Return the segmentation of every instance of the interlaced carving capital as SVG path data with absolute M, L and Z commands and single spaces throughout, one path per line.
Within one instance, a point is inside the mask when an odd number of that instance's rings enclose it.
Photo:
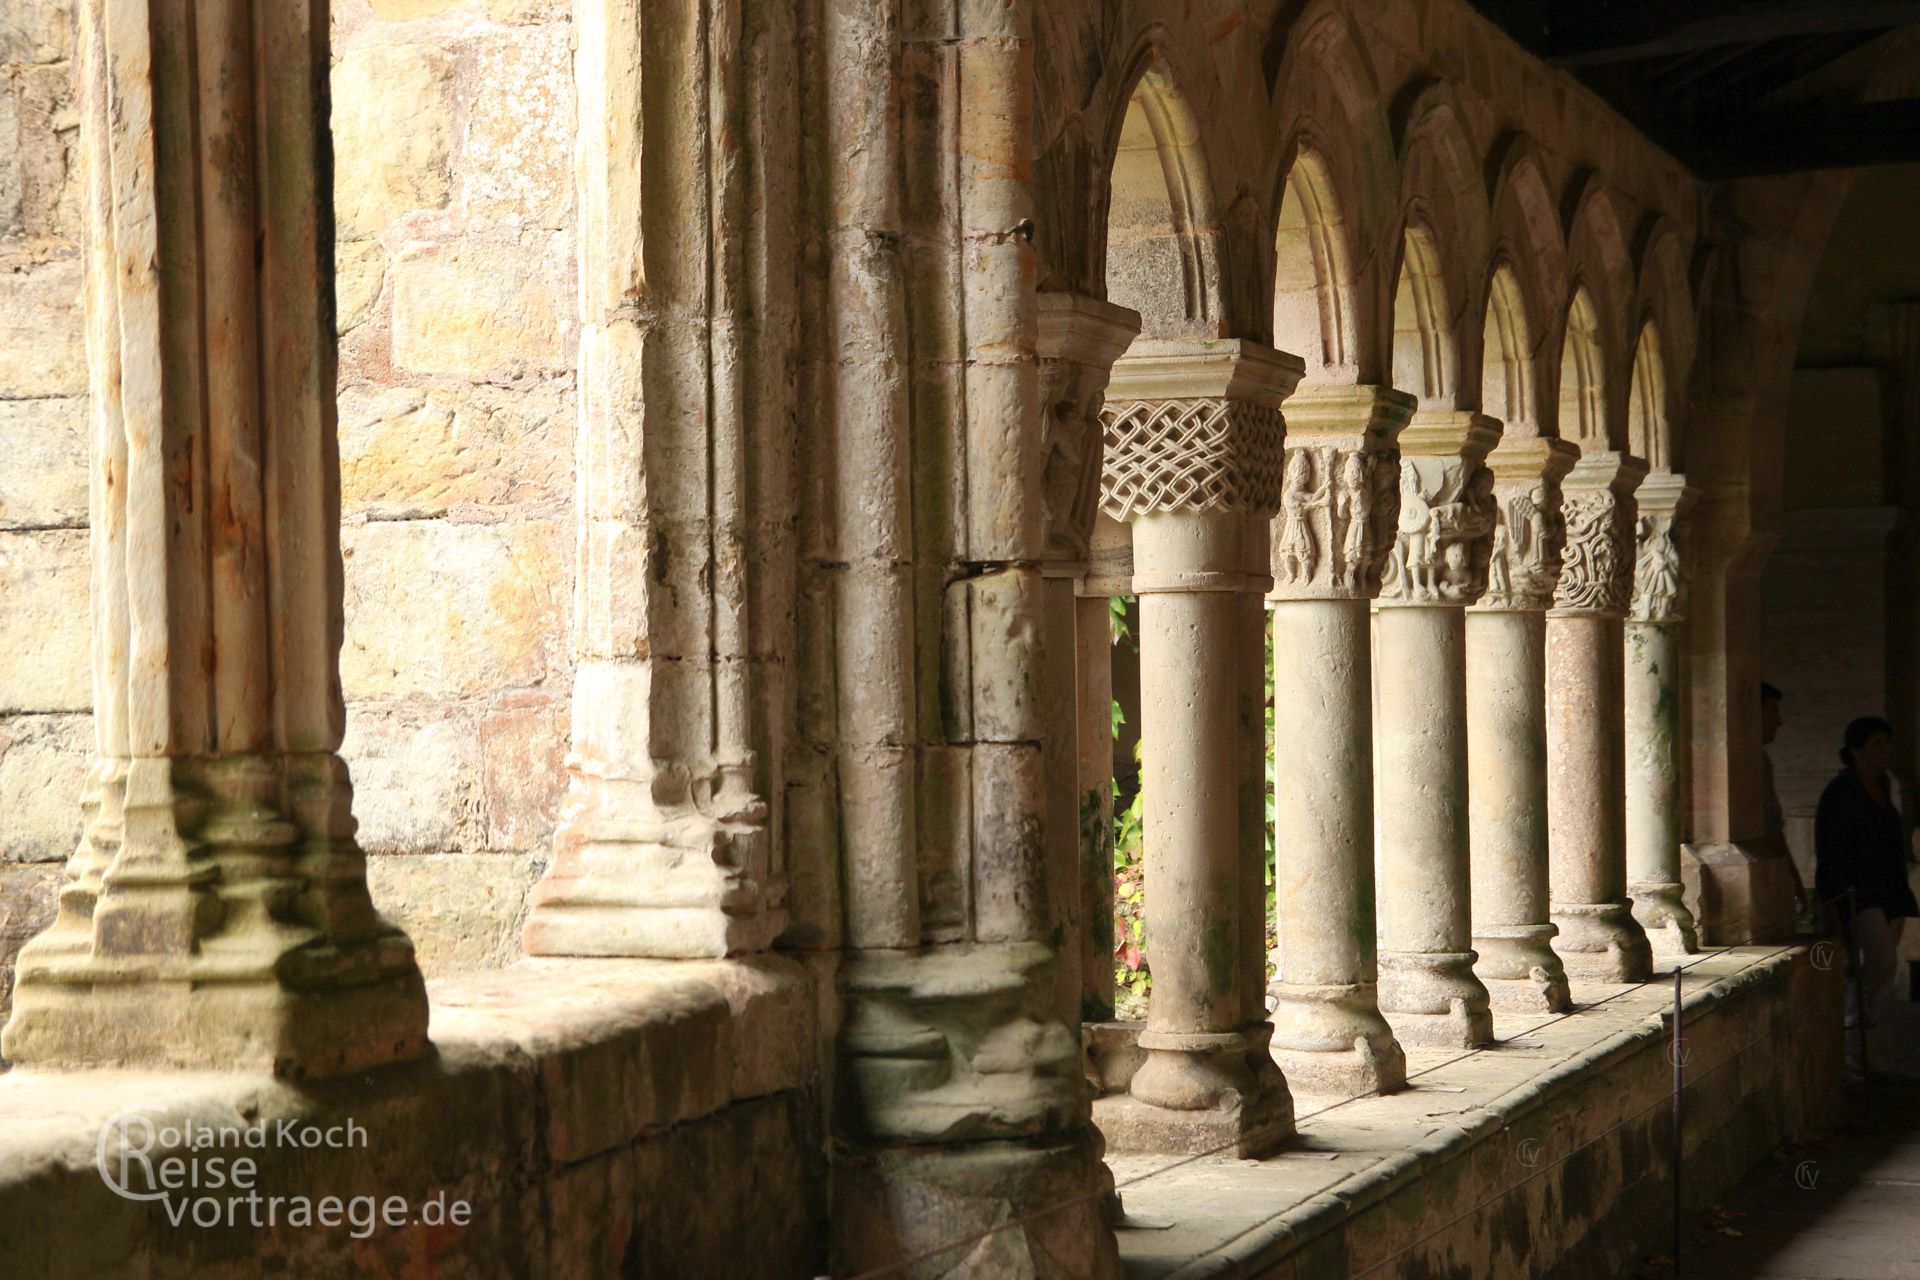
M 1562 555 L 1562 567 L 1555 594 L 1554 607 L 1561 610 L 1603 614 L 1623 614 L 1632 584 L 1630 550 L 1633 535 L 1629 523 L 1631 507 L 1609 489 L 1568 494 L 1563 503 L 1567 537 Z
M 1673 514 L 1643 514 L 1637 520 L 1637 553 L 1634 566 L 1630 616 L 1636 621 L 1668 623 L 1680 620 L 1683 595 L 1683 584 L 1676 518 Z
M 1288 447 L 1280 503 L 1271 545 L 1272 599 L 1370 598 L 1379 592 L 1387 556 L 1394 545 L 1399 498 L 1397 457 L 1393 454 L 1317 445 Z
M 1283 420 L 1278 408 L 1219 396 L 1176 399 L 1110 401 L 1103 412 L 1105 452 L 1102 487 L 1102 508 L 1120 521 L 1163 511 L 1237 512 L 1270 515 L 1278 509 L 1283 468 Z
M 1480 462 L 1457 457 L 1402 457 L 1399 469 L 1400 488 L 1395 540 L 1383 574 L 1381 601 L 1411 604 L 1470 604 L 1485 588 L 1496 516 L 1493 492 L 1494 476 Z
M 1537 480 L 1497 487 L 1495 494 L 1497 521 L 1492 537 L 1487 586 L 1477 605 L 1481 609 L 1545 611 L 1551 605 L 1562 565 L 1562 550 L 1566 534 L 1558 485 Z

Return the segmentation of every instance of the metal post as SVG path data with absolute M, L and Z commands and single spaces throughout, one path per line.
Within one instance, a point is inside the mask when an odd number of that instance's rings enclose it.
M 1674 1278 L 1678 1280 L 1682 1273 L 1683 1224 L 1682 1162 L 1683 1158 L 1683 1135 L 1682 1092 L 1684 1085 L 1684 1049 L 1682 1031 L 1682 1005 L 1683 973 L 1677 964 L 1673 972 L 1674 986 L 1672 1026 L 1672 1057 L 1673 1073 L 1672 1106 L 1672 1139 L 1673 1239 Z

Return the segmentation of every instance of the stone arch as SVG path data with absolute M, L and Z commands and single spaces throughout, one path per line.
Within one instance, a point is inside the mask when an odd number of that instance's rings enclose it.
M 1491 211 L 1464 117 L 1448 87 L 1432 79 L 1418 79 L 1406 86 L 1397 98 L 1392 115 L 1399 159 L 1402 202 L 1401 267 L 1394 295 L 1394 372 L 1396 384 L 1436 407 L 1467 409 L 1480 407 L 1482 334 L 1470 321 L 1480 307 L 1480 295 L 1490 279 Z M 1408 268 L 1419 264 L 1418 250 L 1433 247 L 1439 288 L 1424 304 L 1427 313 L 1445 321 L 1447 366 L 1441 391 L 1424 392 L 1413 382 L 1402 381 L 1403 327 L 1407 322 L 1402 297 L 1409 287 Z M 1425 238 L 1431 245 L 1414 245 L 1415 238 Z
M 1630 333 L 1625 314 L 1635 294 L 1632 258 L 1611 198 L 1599 173 L 1589 169 L 1576 176 L 1568 189 L 1566 234 L 1568 269 L 1576 287 L 1570 298 L 1584 292 L 1594 321 L 1600 381 L 1560 392 L 1560 405 L 1579 405 L 1578 432 L 1584 448 L 1626 448 L 1626 401 L 1610 390 L 1626 383 Z M 1596 424 L 1584 415 L 1596 393 L 1606 416 Z M 1569 337 L 1563 337 L 1561 371 L 1571 368 L 1567 361 Z M 1564 313 L 1570 325 L 1577 316 L 1573 300 Z M 1577 438 L 1563 424 L 1561 438 Z
M 1483 411 L 1503 421 L 1505 438 L 1535 437 L 1541 434 L 1541 420 L 1536 388 L 1535 368 L 1537 359 L 1536 327 L 1530 320 L 1530 311 L 1525 293 L 1512 263 L 1504 259 L 1496 261 L 1489 272 L 1482 342 L 1481 403 Z
M 1576 284 L 1562 324 L 1562 343 L 1558 387 L 1559 395 L 1557 419 L 1559 437 L 1578 444 L 1583 452 L 1604 451 L 1612 447 L 1609 419 L 1608 381 L 1602 318 L 1586 283 Z
M 1422 407 L 1453 408 L 1459 394 L 1458 350 L 1452 306 L 1438 242 L 1429 222 L 1416 210 L 1409 213 L 1403 233 L 1403 247 L 1394 296 L 1391 368 L 1394 387 L 1414 395 Z
M 1670 436 L 1670 407 L 1667 372 L 1659 322 L 1650 315 L 1643 323 L 1634 346 L 1628 392 L 1628 448 L 1631 453 L 1643 459 L 1655 470 L 1668 470 L 1671 465 Z
M 1271 118 L 1272 134 L 1286 141 L 1274 154 L 1277 166 L 1269 178 L 1271 243 L 1275 252 L 1274 345 L 1303 355 L 1308 366 L 1303 384 L 1383 383 L 1390 365 L 1387 336 L 1391 313 L 1384 270 L 1399 257 L 1390 237 L 1398 204 L 1398 180 L 1392 143 L 1373 70 L 1347 16 L 1330 0 L 1311 4 L 1288 28 L 1275 78 Z M 1317 325 L 1308 323 L 1308 287 L 1320 312 Z M 1313 242 L 1319 242 L 1319 271 L 1310 269 Z
M 1558 327 L 1550 319 L 1568 296 L 1566 249 L 1545 168 L 1530 138 L 1510 132 L 1495 147 L 1488 166 L 1490 190 L 1490 233 L 1488 286 L 1485 292 L 1483 404 L 1487 412 L 1504 417 L 1506 438 L 1557 434 L 1558 428 L 1549 409 L 1549 398 L 1557 384 L 1559 348 L 1552 342 Z M 1501 391 L 1499 402 L 1515 418 L 1494 410 L 1489 388 Z
M 1681 445 L 1682 421 L 1681 412 L 1690 375 L 1697 324 L 1697 308 L 1680 235 L 1670 220 L 1656 213 L 1646 219 L 1637 238 L 1635 315 L 1640 327 L 1635 336 L 1633 381 L 1640 378 L 1640 356 L 1649 340 L 1658 360 L 1661 430 L 1657 437 L 1645 436 L 1635 425 L 1635 416 L 1646 410 L 1630 381 L 1628 437 L 1630 449 L 1658 469 L 1679 469 L 1683 465 Z
M 1222 308 L 1219 286 L 1220 231 L 1198 119 L 1167 61 L 1156 46 L 1148 42 L 1137 56 L 1124 109 L 1116 111 L 1108 149 L 1104 274 L 1108 300 L 1136 311 L 1142 316 L 1142 332 L 1158 336 L 1221 336 Z
M 1350 235 L 1324 154 L 1311 143 L 1302 142 L 1288 171 L 1275 228 L 1273 311 L 1274 345 L 1303 357 L 1308 367 L 1330 381 L 1340 380 L 1335 371 L 1345 372 L 1348 382 L 1355 368 L 1356 326 L 1358 310 Z

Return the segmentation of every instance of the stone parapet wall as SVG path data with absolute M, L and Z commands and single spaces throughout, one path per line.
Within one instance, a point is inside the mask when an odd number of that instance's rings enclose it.
M 50 1279 L 302 1275 L 688 1276 L 710 1274 L 781 1279 L 818 1272 L 824 1207 L 811 981 L 789 961 L 747 962 L 526 961 L 507 970 L 433 984 L 433 1037 L 438 1054 L 425 1062 L 304 1089 L 249 1075 L 13 1072 L 0 1080 L 0 1251 L 9 1273 Z M 234 1227 L 173 1226 L 161 1201 L 131 1201 L 111 1191 L 98 1167 L 99 1133 L 111 1117 L 136 1112 L 156 1128 L 263 1130 L 262 1148 L 181 1145 L 175 1151 L 198 1159 L 198 1188 L 223 1200 L 230 1188 L 210 1189 L 214 1157 L 256 1158 L 259 1196 L 405 1197 L 412 1216 L 404 1227 L 254 1230 L 248 1205 Z M 427 1204 L 469 1203 L 468 1223 L 419 1223 Z M 109 1166 L 123 1186 L 141 1190 L 144 1167 L 112 1163 L 118 1142 L 108 1141 Z M 312 1147 L 281 1140 L 282 1124 L 323 1136 Z

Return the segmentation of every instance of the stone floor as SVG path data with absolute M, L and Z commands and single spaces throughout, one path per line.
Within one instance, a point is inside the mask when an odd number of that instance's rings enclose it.
M 1625 1034 L 1645 1027 L 1672 1006 L 1672 985 L 1664 978 L 1642 986 L 1587 987 L 1590 1003 L 1563 1017 L 1505 1015 L 1497 1024 L 1498 1044 L 1478 1051 L 1408 1049 L 1409 1089 L 1391 1096 L 1350 1099 L 1296 1095 L 1298 1143 L 1266 1160 L 1108 1154 L 1127 1216 L 1119 1243 L 1129 1280 L 1264 1274 L 1302 1211 L 1331 1197 L 1369 1197 L 1368 1185 L 1410 1176 L 1408 1154 L 1429 1151 L 1443 1130 L 1474 1127 L 1510 1109 L 1512 1100 L 1552 1077 L 1565 1075 L 1570 1060 L 1602 1056 Z M 1754 965 L 1760 948 L 1706 957 L 1685 976 L 1688 999 Z M 1909 1148 L 1904 1176 L 1916 1180 L 1904 1193 L 1920 1198 L 1920 1148 Z M 1920 1240 L 1908 1246 L 1908 1270 L 1858 1273 L 1920 1277 Z M 1392 1276 L 1396 1268 L 1375 1263 L 1369 1275 Z M 1296 1274 L 1289 1266 L 1274 1274 Z
M 1904 1083 L 1852 1091 L 1847 1122 L 1829 1138 L 1784 1148 L 1769 1165 L 1725 1200 L 1719 1211 L 1692 1225 L 1682 1259 L 1685 1280 L 1920 1280 L 1920 1084 Z M 1905 1069 L 1920 1067 L 1920 1005 L 1901 1006 Z M 1672 1267 L 1649 1266 L 1647 1277 L 1672 1276 Z

